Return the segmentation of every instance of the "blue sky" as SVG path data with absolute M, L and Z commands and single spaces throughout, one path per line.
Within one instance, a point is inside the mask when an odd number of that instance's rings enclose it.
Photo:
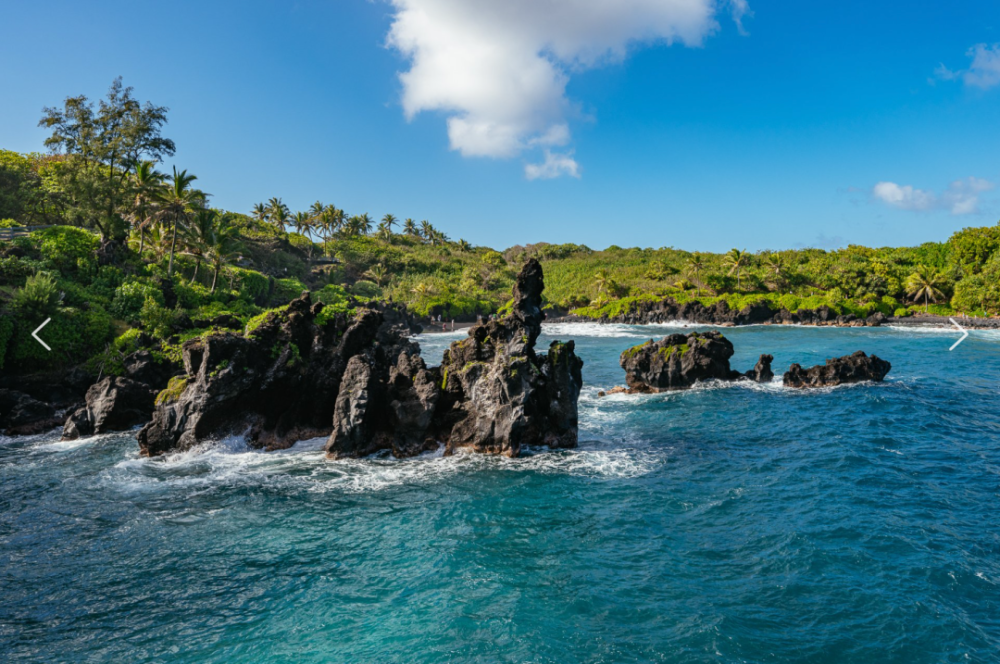
M 352 212 L 427 219 L 453 237 L 500 248 L 537 241 L 710 250 L 912 244 L 945 238 L 958 228 L 997 223 L 1000 208 L 1000 3 L 970 0 L 959 3 L 842 1 L 835 3 L 716 0 L 515 0 L 499 4 L 481 0 L 338 0 L 290 2 L 116 3 L 13 3 L 4 11 L 4 39 L 0 41 L 0 148 L 41 151 L 44 132 L 36 126 L 42 108 L 79 93 L 98 99 L 118 74 L 142 97 L 171 108 L 167 134 L 179 145 L 173 163 L 194 172 L 217 206 L 242 211 L 274 195 L 299 210 L 318 199 Z

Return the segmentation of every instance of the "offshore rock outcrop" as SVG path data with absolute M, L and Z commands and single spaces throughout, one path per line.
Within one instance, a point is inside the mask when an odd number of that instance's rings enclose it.
M 861 350 L 852 354 L 838 358 L 827 359 L 826 364 L 804 369 L 798 364 L 793 364 L 783 377 L 783 384 L 788 387 L 801 388 L 812 388 L 833 386 L 848 383 L 854 383 L 866 381 L 882 381 L 892 367 L 890 363 L 874 355 L 867 355 Z
M 443 380 L 442 410 L 448 430 L 448 452 L 465 446 L 476 451 L 517 456 L 524 445 L 547 445 L 551 447 L 575 447 L 577 443 L 578 417 L 577 404 L 582 383 L 582 360 L 576 356 L 574 341 L 552 342 L 546 354 L 536 354 L 535 347 L 545 315 L 541 309 L 541 295 L 544 288 L 542 267 L 532 258 L 523 268 L 514 287 L 514 304 L 511 314 L 502 320 L 484 323 L 470 329 L 468 338 L 452 344 L 442 361 Z
M 672 334 L 658 341 L 650 340 L 644 344 L 627 349 L 620 355 L 620 364 L 626 372 L 626 389 L 616 389 L 612 392 L 642 393 L 686 389 L 701 381 L 714 380 L 728 381 L 746 379 L 758 382 L 768 382 L 774 377 L 769 364 L 774 358 L 770 355 L 762 355 L 753 369 L 743 373 L 731 369 L 729 361 L 734 353 L 733 344 L 716 330 L 702 333 Z
M 334 417 L 334 429 L 326 449 L 331 458 L 363 455 L 382 449 L 390 449 L 398 456 L 415 453 L 443 442 L 449 454 L 460 448 L 469 448 L 477 452 L 518 456 L 523 446 L 574 447 L 577 443 L 577 403 L 582 383 L 582 361 L 575 355 L 573 342 L 553 342 L 546 354 L 536 354 L 535 347 L 544 317 L 540 304 L 544 283 L 541 265 L 532 258 L 520 272 L 513 291 L 513 309 L 507 317 L 473 326 L 467 338 L 453 343 L 445 353 L 441 366 L 428 371 L 414 349 L 404 349 L 384 380 L 370 363 L 353 360 L 344 384 L 353 388 L 340 392 Z
M 270 449 L 287 448 L 299 440 L 325 436 L 328 458 L 360 457 L 383 450 L 404 458 L 445 443 L 447 453 L 466 446 L 478 452 L 517 455 L 523 445 L 546 444 L 556 447 L 575 446 L 582 361 L 574 355 L 572 342 L 551 344 L 548 354 L 537 354 L 534 349 L 544 316 L 540 308 L 543 283 L 541 266 L 531 260 L 518 275 L 513 312 L 506 318 L 470 328 L 469 338 L 451 345 L 441 367 L 427 368 L 416 344 L 409 339 L 411 318 L 397 304 L 361 310 L 352 319 L 340 314 L 322 321 L 322 303 L 313 303 L 305 292 L 284 310 L 270 313 L 259 327 L 245 334 L 219 333 L 186 342 L 183 347 L 184 376 L 175 378 L 158 397 L 152 420 L 137 435 L 142 453 L 151 456 L 190 448 L 201 441 L 231 434 L 245 435 L 250 445 Z

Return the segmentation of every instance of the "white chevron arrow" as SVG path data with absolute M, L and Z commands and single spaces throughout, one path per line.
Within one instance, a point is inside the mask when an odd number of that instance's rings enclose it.
M 51 318 L 47 318 L 38 328 L 32 332 L 32 336 L 48 351 L 51 351 L 51 347 L 39 338 L 38 334 L 51 320 Z
M 970 333 L 957 323 L 953 318 L 948 318 L 951 322 L 956 328 L 963 333 L 962 337 L 949 348 L 949 352 L 955 349 Z

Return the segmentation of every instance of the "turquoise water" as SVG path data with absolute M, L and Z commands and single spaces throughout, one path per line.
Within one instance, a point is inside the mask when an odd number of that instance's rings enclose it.
M 0 440 L 0 656 L 3 662 L 907 662 L 987 662 L 1000 660 L 1000 335 L 977 331 L 953 352 L 947 351 L 957 334 L 927 330 L 756 327 L 725 330 L 737 349 L 734 367 L 745 371 L 762 351 L 774 354 L 776 371 L 863 349 L 893 362 L 886 383 L 804 392 L 785 390 L 780 384 L 709 386 L 682 393 L 597 399 L 596 390 L 624 382 L 616 357 L 625 347 L 671 331 L 664 327 L 557 325 L 544 332 L 575 340 L 585 363 L 579 450 L 537 451 L 515 460 L 466 455 L 326 462 L 318 440 L 278 453 L 249 452 L 235 439 L 166 459 L 141 459 L 129 434 L 60 443 L 57 435 Z M 425 357 L 435 363 L 454 334 L 421 339 Z

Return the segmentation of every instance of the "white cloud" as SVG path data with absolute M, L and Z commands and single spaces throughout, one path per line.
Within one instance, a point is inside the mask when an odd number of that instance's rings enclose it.
M 936 202 L 935 197 L 932 193 L 907 185 L 901 186 L 892 182 L 879 182 L 874 187 L 872 192 L 875 197 L 894 207 L 907 210 L 927 210 L 932 208 Z
M 566 175 L 577 178 L 581 177 L 578 163 L 571 157 L 572 153 L 566 154 L 553 153 L 546 148 L 544 162 L 537 164 L 525 164 L 525 174 L 528 180 L 541 179 L 551 179 Z
M 932 192 L 915 188 L 909 185 L 901 185 L 886 181 L 877 183 L 872 190 L 873 197 L 893 207 L 913 211 L 925 211 L 941 209 L 948 209 L 954 216 L 979 213 L 979 195 L 995 188 L 995 184 L 980 178 L 970 177 L 952 182 L 944 193 L 939 196 Z
M 736 25 L 738 30 L 741 35 L 749 35 L 743 23 L 744 17 L 753 17 L 753 13 L 750 8 L 747 0 L 730 0 L 730 4 L 732 19 Z
M 937 79 L 949 81 L 960 79 L 968 86 L 986 89 L 1000 85 L 1000 43 L 989 45 L 982 43 L 971 47 L 966 53 L 972 60 L 968 69 L 952 71 L 942 63 L 936 68 L 934 74 Z
M 963 79 L 966 85 L 987 89 L 1000 84 L 1000 42 L 991 46 L 984 44 L 978 44 L 967 52 L 974 60 L 968 70 L 964 75 Z
M 625 58 L 630 47 L 651 43 L 699 45 L 718 28 L 715 16 L 718 6 L 728 1 L 733 17 L 742 30 L 742 19 L 751 15 L 746 0 L 480 0 L 389 0 L 395 11 L 386 44 L 400 51 L 410 62 L 409 70 L 401 73 L 403 111 L 408 119 L 423 111 L 445 112 L 451 148 L 466 156 L 511 157 L 527 149 L 567 145 L 571 137 L 567 120 L 576 110 L 564 93 L 571 73 Z M 548 154 L 544 163 L 538 166 L 545 173 L 550 162 Z M 574 174 L 562 165 L 562 173 Z
M 979 194 L 993 190 L 996 185 L 981 178 L 970 177 L 963 180 L 957 180 L 951 183 L 948 190 L 942 196 L 941 201 L 943 206 L 948 208 L 955 215 L 973 214 L 979 212 Z

